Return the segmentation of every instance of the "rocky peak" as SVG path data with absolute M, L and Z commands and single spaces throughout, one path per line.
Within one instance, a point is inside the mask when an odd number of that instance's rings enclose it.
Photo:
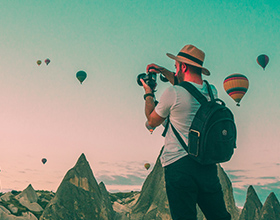
M 230 213 L 233 220 L 237 220 L 239 218 L 240 212 L 235 203 L 235 200 L 233 195 L 233 191 L 232 184 L 229 178 L 224 170 L 221 166 L 222 165 L 218 165 L 218 177 L 219 177 L 222 188 L 223 193 L 226 206 L 227 209 L 229 213 Z
M 38 196 L 35 191 L 31 184 L 29 184 L 28 187 L 15 197 L 20 203 L 20 204 L 24 206 L 30 210 L 36 212 L 42 212 L 43 210 L 43 208 L 37 203 L 38 199 Z
M 265 202 L 263 206 L 261 211 L 261 215 L 260 220 L 279 220 L 280 218 L 280 205 L 278 200 L 274 193 L 270 193 Z
M 110 197 L 105 185 L 102 181 L 99 185 L 99 186 L 102 196 L 105 206 L 107 210 L 109 219 L 113 219 L 115 214 L 115 212 L 114 212 Z
M 57 190 L 55 197 L 53 198 L 45 209 L 41 217 L 40 218 L 41 220 L 46 219 L 58 220 L 69 219 L 101 219 L 105 220 L 110 219 L 110 213 L 108 212 L 108 208 L 105 203 L 102 194 L 95 178 L 88 162 L 84 154 L 82 153 L 74 167 L 67 172 L 63 180 Z
M 141 190 L 141 194 L 137 202 L 133 208 L 132 206 L 132 211 L 130 215 L 130 219 L 171 219 L 168 201 L 167 198 L 165 185 L 164 172 L 158 156 L 155 167 L 146 179 Z M 218 169 L 218 174 L 222 187 L 226 204 L 227 209 L 230 213 L 233 220 L 237 220 L 241 211 L 236 207 L 233 195 L 233 191 L 232 186 L 230 180 L 221 166 L 219 164 Z M 205 219 L 200 209 L 198 207 L 198 219 L 200 220 Z
M 159 157 L 158 157 L 155 165 L 152 171 L 148 176 L 145 181 L 141 190 L 140 196 L 137 202 L 133 208 L 132 206 L 132 212 L 129 219 L 171 219 L 168 201 L 167 198 L 165 186 L 164 174 L 163 169 Z
M 261 208 L 262 210 L 262 204 L 254 188 L 250 185 L 247 190 L 247 194 L 245 203 L 240 216 L 239 219 L 240 220 L 255 220 L 260 218 Z
M 29 184 L 27 188 L 22 191 L 21 193 L 14 197 L 19 200 L 22 198 L 23 198 L 31 203 L 39 201 L 38 200 L 38 196 L 35 191 L 31 184 Z
M 101 193 L 99 189 L 98 184 L 95 178 L 88 162 L 84 154 L 81 154 L 81 155 L 73 168 L 70 170 L 68 172 L 64 178 L 65 181 L 69 181 L 69 182 L 77 187 L 84 189 L 84 190 L 94 192 L 100 199 L 101 197 Z

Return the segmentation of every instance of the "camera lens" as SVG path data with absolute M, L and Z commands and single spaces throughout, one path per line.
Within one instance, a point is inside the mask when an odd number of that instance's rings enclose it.
M 146 73 L 142 73 L 138 75 L 137 78 L 137 82 L 139 86 L 143 86 L 141 81 L 139 80 L 142 79 L 145 81 L 145 77 L 147 76 Z

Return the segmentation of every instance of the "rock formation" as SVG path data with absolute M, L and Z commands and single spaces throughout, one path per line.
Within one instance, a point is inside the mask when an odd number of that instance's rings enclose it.
M 218 174 L 222 188 L 225 202 L 227 210 L 231 215 L 232 220 L 238 220 L 240 214 L 240 210 L 237 207 L 235 203 L 233 192 L 232 184 L 229 178 L 223 169 L 219 164 L 218 167 Z
M 0 201 L 2 205 L 0 205 L 0 219 L 3 220 L 38 220 L 36 216 L 34 215 L 39 215 L 42 213 L 43 209 L 37 202 L 38 201 L 38 197 L 36 193 L 31 184 L 27 187 L 27 188 L 17 195 L 16 196 L 11 192 L 9 192 L 0 197 Z
M 84 154 L 82 154 L 73 168 L 69 170 L 55 193 L 41 190 L 36 193 L 32 186 L 30 185 L 20 193 L 16 191 L 8 192 L 0 197 L 0 220 L 37 220 L 38 217 L 41 220 L 61 220 L 68 219 L 79 220 L 83 219 L 114 220 L 136 220 L 140 219 L 147 220 L 171 220 L 170 211 L 165 188 L 164 171 L 158 158 L 153 169 L 146 179 L 142 187 L 141 192 L 117 193 L 108 193 L 104 183 L 102 182 L 98 185 Z M 218 167 L 218 174 L 221 184 L 227 209 L 230 213 L 233 220 L 280 220 L 280 204 L 274 193 L 270 193 L 263 206 L 261 203 L 252 185 L 248 188 L 246 200 L 244 207 L 241 213 L 235 204 L 231 182 L 227 175 L 220 165 Z M 198 212 L 197 217 L 198 220 L 206 220 L 199 208 L 197 208 Z M 42 214 L 42 208 L 45 208 Z M 114 203 L 112 207 L 112 200 Z
M 280 218 L 280 205 L 278 200 L 273 192 L 271 193 L 270 193 L 265 202 L 262 208 L 261 213 L 261 217 L 258 219 L 263 220 L 279 220 Z
M 19 194 L 16 196 L 15 197 L 20 203 L 22 205 L 29 209 L 30 211 L 39 212 L 43 211 L 43 208 L 37 203 L 38 199 L 38 197 L 34 189 L 30 183 L 29 186 Z
M 109 220 L 111 215 L 110 208 L 106 207 L 102 194 L 90 167 L 86 159 L 84 154 L 82 154 L 73 168 L 68 171 L 63 180 L 58 188 L 55 196 L 50 202 L 45 209 L 39 220 L 47 220 L 51 219 L 53 220 L 86 219 L 96 219 Z
M 108 191 L 107 190 L 103 182 L 102 181 L 99 185 L 99 186 L 102 196 L 105 206 L 108 210 L 107 209 L 108 213 L 108 219 L 114 219 L 115 212 L 114 212 L 111 202 Z
M 247 194 L 245 203 L 240 216 L 239 219 L 240 220 L 256 220 L 260 218 L 261 208 L 262 210 L 262 204 L 253 187 L 254 186 L 249 186 L 247 190 Z
M 6 193 L 0 197 L 0 202 L 1 200 L 4 201 L 9 201 L 11 197 L 12 196 L 14 195 L 10 192 L 8 192 Z
M 22 216 L 16 216 L 11 214 L 8 210 L 4 211 L 0 207 L 0 219 L 3 220 L 39 220 L 30 212 L 28 212 L 22 213 Z
M 166 193 L 164 176 L 164 172 L 160 162 L 159 157 L 153 170 L 144 182 L 139 199 L 133 208 L 130 214 L 130 219 L 164 219 L 166 220 L 171 219 L 170 213 L 169 206 Z M 232 220 L 238 220 L 240 212 L 238 208 L 236 207 L 234 198 L 233 193 L 232 185 L 228 177 L 219 164 L 218 169 L 218 176 L 219 176 L 223 191 L 227 209 L 230 213 L 232 217 Z M 200 209 L 198 208 L 198 220 L 203 220 L 205 218 Z
M 165 186 L 164 173 L 159 158 L 158 158 L 154 167 L 152 171 L 148 176 L 145 181 L 141 190 L 141 194 L 136 204 L 132 209 L 132 213 L 130 215 L 130 219 L 158 219 L 171 219 L 168 201 L 167 198 Z

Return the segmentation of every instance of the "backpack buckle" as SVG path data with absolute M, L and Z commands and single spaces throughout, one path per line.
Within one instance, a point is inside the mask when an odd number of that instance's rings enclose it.
M 197 133 L 197 137 L 200 137 L 200 132 L 192 129 L 190 129 L 190 132 L 194 132 Z

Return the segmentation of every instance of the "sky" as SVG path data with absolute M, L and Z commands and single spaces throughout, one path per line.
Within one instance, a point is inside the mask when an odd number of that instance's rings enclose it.
M 222 164 L 232 181 L 236 200 L 241 207 L 244 203 L 248 186 L 253 184 L 263 203 L 272 190 L 280 199 L 280 105 L 276 98 L 280 90 L 278 77 L 279 73 L 280 49 L 279 43 L 280 3 L 275 0 L 238 0 L 228 1 L 216 0 L 178 1 L 146 0 L 139 1 L 129 0 L 79 1 L 5 0 L 0 2 L 0 77 L 1 122 L 0 131 L 0 182 L 2 191 L 15 190 L 23 190 L 30 184 L 37 190 L 49 190 L 56 191 L 66 172 L 74 166 L 80 155 L 84 153 L 98 182 L 104 181 L 108 191 L 140 190 L 145 179 L 152 169 L 163 145 L 162 127 L 158 127 L 151 135 L 145 127 L 143 88 L 136 83 L 137 74 L 145 72 L 147 64 L 156 63 L 174 72 L 174 61 L 166 56 L 167 52 L 177 54 L 184 45 L 192 44 L 204 51 L 206 55 L 204 65 L 211 72 L 211 76 L 203 78 L 216 85 L 220 97 L 234 113 L 238 131 L 237 149 L 230 162 Z M 226 93 L 223 88 L 224 78 L 233 73 L 245 74 L 249 81 L 249 89 L 238 108 L 235 103 Z M 270 59 L 265 71 L 257 64 L 256 59 L 259 54 L 267 54 Z M 158 78 L 157 100 L 170 84 L 161 82 Z M 87 72 L 87 78 L 81 85 L 75 75 L 80 70 Z M 146 161 L 152 165 L 148 171 L 143 167 Z M 46 57 L 52 60 L 48 66 L 44 62 Z M 47 158 L 47 164 L 41 164 L 41 158 Z M 37 59 L 44 61 L 39 67 L 36 63 Z

